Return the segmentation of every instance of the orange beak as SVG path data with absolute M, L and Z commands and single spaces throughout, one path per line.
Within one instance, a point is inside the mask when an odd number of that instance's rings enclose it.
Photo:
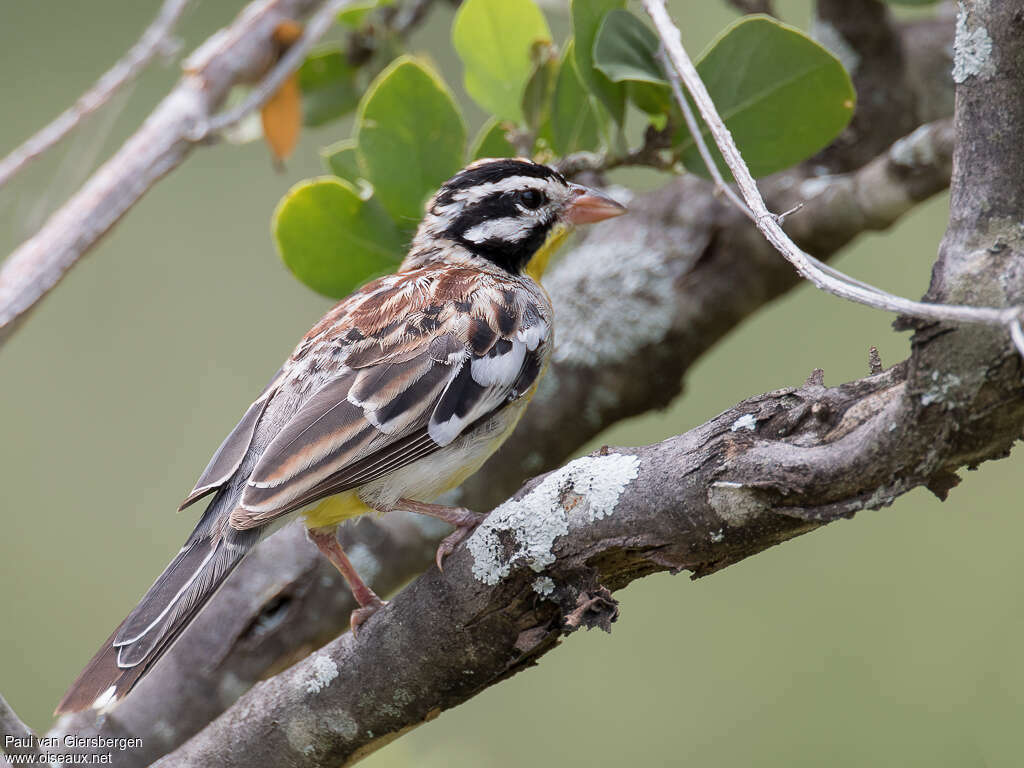
M 571 190 L 574 196 L 566 209 L 565 217 L 572 225 L 598 222 L 603 220 L 621 215 L 627 212 L 627 208 L 604 193 L 581 185 L 571 184 Z

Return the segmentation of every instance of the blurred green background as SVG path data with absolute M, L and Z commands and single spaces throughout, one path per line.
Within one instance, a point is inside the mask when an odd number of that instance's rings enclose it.
M 1021 764 L 1024 708 L 1022 521 L 1014 510 L 1016 456 L 969 473 L 945 505 L 919 489 L 883 511 L 865 513 L 761 554 L 700 582 L 659 574 L 620 592 L 622 616 L 613 633 L 576 633 L 541 663 L 394 743 L 367 761 L 370 766 L 614 765 L 793 766 L 1009 766 Z M 263 145 L 205 147 L 159 185 L 58 287 L 0 353 L 0 584 L 0 690 L 33 727 L 44 729 L 65 686 L 171 557 L 194 523 L 194 513 L 173 511 L 225 433 L 296 341 L 330 304 L 287 275 L 269 239 L 269 218 L 276 201 L 295 180 L 321 173 L 317 148 L 349 134 L 345 123 L 306 133 L 285 174 L 274 173 Z M 799 383 L 817 366 L 833 384 L 866 374 L 868 346 L 877 344 L 887 365 L 907 355 L 907 336 L 890 330 L 890 317 L 803 288 L 750 319 L 689 373 L 686 394 L 667 412 L 639 418 L 600 436 L 603 443 L 640 445 L 686 430 L 751 394 Z M 6 152 L 72 102 L 137 36 L 154 14 L 158 0 L 34 1 L 1 0 L 0 47 L 3 101 L 0 152 Z M 177 76 L 174 67 L 156 67 L 61 151 L 38 163 L 0 194 L 0 253 L 7 253 L 140 122 Z M 864 237 L 841 258 L 839 267 L 907 296 L 923 294 L 946 217 L 946 197 L 922 206 L 889 234 Z M 452 10 L 443 4 L 411 41 L 411 49 L 431 55 L 478 125 L 480 116 L 461 90 L 461 73 L 448 41 Z M 690 50 L 699 51 L 734 14 L 712 0 L 671 2 Z M 195 2 L 179 28 L 188 49 L 233 16 L 242 2 Z M 805 26 L 811 4 L 795 0 L 776 4 L 785 20 Z M 555 34 L 569 26 L 557 2 L 546 4 Z M 651 174 L 623 174 L 618 181 L 651 184 Z

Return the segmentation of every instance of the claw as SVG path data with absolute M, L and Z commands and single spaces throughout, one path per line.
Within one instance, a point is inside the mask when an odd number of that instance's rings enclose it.
M 469 510 L 462 510 L 461 520 L 453 523 L 456 527 L 454 531 L 442 540 L 439 545 L 435 557 L 435 561 L 439 571 L 443 573 L 443 559 L 453 553 L 457 546 L 471 535 L 478 525 L 485 519 L 486 515 L 475 513 Z
M 372 602 L 362 606 L 352 611 L 350 615 L 350 626 L 354 637 L 358 637 L 358 628 L 378 611 L 388 605 L 388 601 L 382 601 L 378 599 L 376 602 Z

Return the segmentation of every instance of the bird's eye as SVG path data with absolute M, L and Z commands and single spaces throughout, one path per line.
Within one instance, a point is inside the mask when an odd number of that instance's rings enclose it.
M 518 202 L 529 209 L 538 209 L 545 201 L 545 197 L 543 193 L 535 189 L 529 188 L 518 193 Z

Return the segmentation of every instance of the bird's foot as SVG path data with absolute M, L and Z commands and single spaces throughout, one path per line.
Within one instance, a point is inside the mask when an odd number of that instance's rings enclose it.
M 435 561 L 439 570 L 443 572 L 443 564 L 444 558 L 451 554 L 459 544 L 469 537 L 480 523 L 486 518 L 485 514 L 476 513 L 464 508 L 456 508 L 451 511 L 460 513 L 457 520 L 446 520 L 455 526 L 455 530 L 440 542 L 435 557 Z
M 359 627 L 364 623 L 378 611 L 388 605 L 388 601 L 382 601 L 375 594 L 371 601 L 352 611 L 350 615 L 350 627 L 354 636 L 357 636 Z
M 485 514 L 477 513 L 462 507 L 453 507 L 416 501 L 402 498 L 395 507 L 434 517 L 454 526 L 456 530 L 439 543 L 435 559 L 438 569 L 443 572 L 443 560 L 463 541 L 468 538 L 480 523 L 486 518 Z

